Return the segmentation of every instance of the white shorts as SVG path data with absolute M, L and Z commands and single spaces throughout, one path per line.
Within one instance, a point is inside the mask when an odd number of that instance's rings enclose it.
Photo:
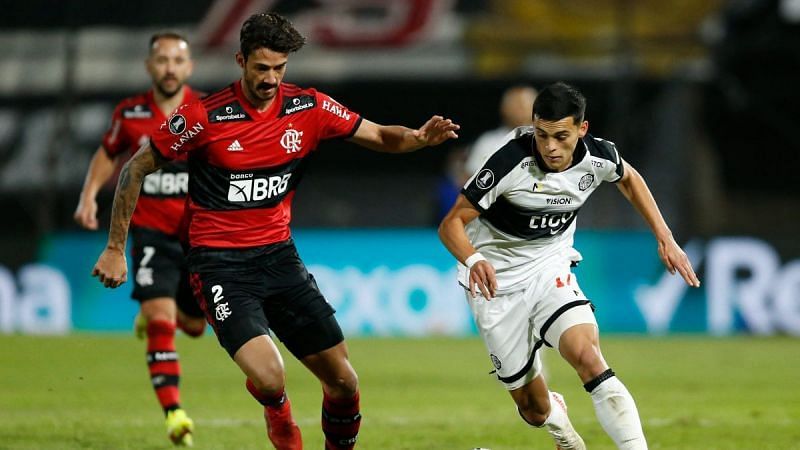
M 539 375 L 541 370 L 540 347 L 547 345 L 557 349 L 562 333 L 573 326 L 586 323 L 597 325 L 591 304 L 580 289 L 575 275 L 571 273 L 569 262 L 565 262 L 539 272 L 525 289 L 498 296 L 489 301 L 479 294 L 473 299 L 467 290 L 466 294 L 478 330 L 486 346 L 499 379 L 508 390 L 518 389 Z

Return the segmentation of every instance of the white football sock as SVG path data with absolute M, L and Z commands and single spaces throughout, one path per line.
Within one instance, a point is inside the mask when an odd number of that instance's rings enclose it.
M 647 450 L 647 444 L 643 432 L 637 408 L 631 395 L 624 385 L 609 369 L 610 377 L 604 379 L 590 392 L 597 417 L 602 427 L 615 443 L 620 450 Z M 601 374 L 599 378 L 605 376 Z
M 561 395 L 554 392 L 550 392 L 550 402 L 551 412 L 543 424 L 560 449 L 567 450 L 585 450 L 586 448 L 582 439 L 575 430 L 572 425 L 567 414 L 566 405 Z

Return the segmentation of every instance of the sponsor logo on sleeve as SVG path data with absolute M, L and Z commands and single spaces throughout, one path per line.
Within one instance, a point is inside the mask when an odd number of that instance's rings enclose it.
M 493 173 L 490 169 L 482 169 L 478 175 L 475 180 L 476 185 L 481 189 L 485 190 L 490 188 L 494 185 L 495 177 Z
M 296 113 L 312 108 L 316 106 L 316 100 L 314 96 L 308 95 L 302 95 L 294 97 L 288 97 L 283 100 L 282 105 L 282 116 L 290 115 Z
M 323 100 L 322 109 L 338 117 L 347 121 L 351 120 L 351 114 L 345 107 L 331 99 L 332 100 Z
M 252 120 L 238 101 L 234 101 L 234 102 L 221 106 L 212 110 L 208 114 L 209 123 L 214 123 L 236 121 L 243 121 Z
M 197 123 L 193 125 L 190 129 L 186 130 L 186 123 L 184 118 L 180 116 L 182 120 L 180 127 L 186 132 L 178 133 L 173 134 L 179 134 L 179 139 L 173 143 L 170 147 L 171 151 L 177 152 L 181 149 L 184 144 L 193 138 L 201 132 L 204 128 L 201 123 Z M 174 118 L 170 119 L 168 127 L 172 133 L 173 129 L 173 124 Z

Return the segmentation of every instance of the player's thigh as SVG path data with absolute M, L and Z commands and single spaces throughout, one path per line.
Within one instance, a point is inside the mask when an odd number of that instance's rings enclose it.
M 560 340 L 565 331 L 577 325 L 587 324 L 597 328 L 597 323 L 594 314 L 594 307 L 584 294 L 579 285 L 576 277 L 566 264 L 560 268 L 543 273 L 537 284 L 533 310 L 533 318 L 538 337 L 544 340 L 545 345 L 558 349 Z
M 204 320 L 204 314 L 194 295 L 190 282 L 190 275 L 187 269 L 183 269 L 180 274 L 177 291 L 175 299 L 178 308 L 185 318 L 191 321 L 198 319 Z
M 497 295 L 493 300 L 487 300 L 480 296 L 472 298 L 469 293 L 466 294 L 479 333 L 485 344 L 498 378 L 508 390 L 518 389 L 528 383 L 541 372 L 541 362 L 538 350 L 540 346 L 533 332 L 529 303 L 525 301 L 526 291 L 518 291 L 513 293 Z
M 288 289 L 284 289 L 278 294 L 270 296 L 265 302 L 264 306 L 271 329 L 293 355 L 300 360 L 309 355 L 317 354 L 340 344 L 344 339 L 342 331 L 334 315 L 335 311 L 321 293 L 313 277 L 306 272 L 306 280 Z
M 190 283 L 196 300 L 207 320 L 214 330 L 220 343 L 232 358 L 245 343 L 258 336 L 269 336 L 269 326 L 261 303 L 266 294 L 265 286 L 258 270 L 241 268 L 241 270 L 202 270 L 190 272 Z
M 177 239 L 154 230 L 142 229 L 134 229 L 131 234 L 133 243 L 132 252 L 133 284 L 132 297 L 142 303 L 152 299 L 167 297 L 174 300 L 177 294 L 182 272 L 183 260 L 183 251 Z

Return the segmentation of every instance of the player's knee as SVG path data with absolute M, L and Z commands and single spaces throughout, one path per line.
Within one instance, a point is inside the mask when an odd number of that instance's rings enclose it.
M 179 324 L 182 331 L 188 335 L 192 337 L 199 337 L 203 335 L 206 327 L 206 321 L 201 318 L 192 318 L 190 319 L 185 319 Z
M 349 398 L 354 396 L 358 391 L 359 386 L 357 373 L 351 370 L 325 381 L 324 382 L 326 390 L 330 395 L 336 398 Z
M 285 377 L 283 371 L 279 373 L 275 372 L 270 373 L 266 372 L 260 372 L 258 375 L 250 377 L 251 382 L 257 391 L 263 395 L 268 396 L 273 396 L 283 391 L 285 387 Z

